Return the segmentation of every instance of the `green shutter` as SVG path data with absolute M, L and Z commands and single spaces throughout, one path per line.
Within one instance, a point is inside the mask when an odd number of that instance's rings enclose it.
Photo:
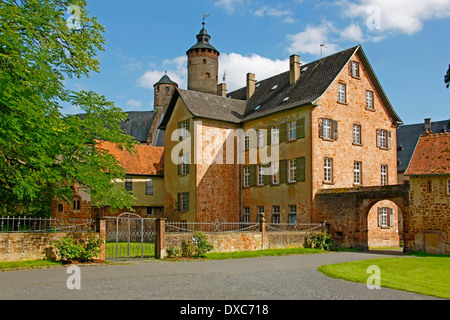
M 190 193 L 188 192 L 186 193 L 187 197 L 186 206 L 186 211 L 189 211 L 190 209 Z
M 300 118 L 302 119 L 297 120 L 297 139 L 301 139 L 305 138 L 305 118 Z
M 267 134 L 267 146 L 271 145 L 271 129 L 272 127 L 270 126 L 266 128 L 267 132 L 266 130 Z
M 270 175 L 264 175 L 263 179 L 264 183 L 264 185 L 271 185 L 272 179 L 271 180 L 272 176 Z M 270 162 L 262 167 L 267 168 L 271 169 L 269 168 L 271 168 L 271 164 Z M 266 171 L 265 169 L 264 171 Z
M 281 143 L 286 142 L 287 138 L 287 125 L 286 123 L 282 123 L 280 126 L 279 139 L 279 143 Z
M 256 165 L 252 165 L 250 166 L 249 167 L 250 173 L 249 177 L 250 183 L 249 185 L 252 187 L 256 186 Z
M 181 194 L 179 193 L 177 193 L 177 210 L 180 211 L 181 211 Z
M 287 160 L 280 160 L 279 163 L 280 182 L 281 183 L 287 183 Z
M 296 164 L 297 166 L 297 182 L 304 182 L 305 180 L 305 157 L 300 157 L 302 158 L 297 158 Z

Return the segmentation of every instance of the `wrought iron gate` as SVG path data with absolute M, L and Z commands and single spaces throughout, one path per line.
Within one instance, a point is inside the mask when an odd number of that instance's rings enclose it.
M 134 213 L 124 213 L 116 217 L 106 217 L 106 260 L 118 260 L 141 259 L 149 258 L 155 256 L 156 228 L 156 219 L 152 218 L 144 218 Z

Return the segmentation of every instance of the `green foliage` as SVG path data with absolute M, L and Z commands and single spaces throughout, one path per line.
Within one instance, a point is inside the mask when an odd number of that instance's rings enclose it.
M 61 239 L 54 242 L 54 244 L 62 261 L 69 261 L 74 260 L 82 262 L 92 261 L 93 258 L 101 253 L 101 246 L 102 242 L 100 238 L 95 236 L 96 235 L 92 234 L 85 239 L 75 239 L 71 236 L 66 236 Z
M 448 90 L 449 86 L 450 88 L 450 66 L 449 64 L 449 68 L 444 78 L 444 81 Z
M 203 233 L 198 232 L 193 235 L 192 240 L 182 240 L 181 255 L 182 257 L 191 258 L 191 257 L 198 258 L 204 258 L 207 252 L 211 251 L 213 248 L 213 244 L 209 243 L 206 237 Z
M 114 156 L 97 147 L 98 141 L 104 140 L 116 143 L 119 147 L 132 152 L 133 146 L 132 137 L 123 134 L 119 124 L 126 119 L 126 114 L 103 96 L 91 91 L 73 91 L 65 88 L 66 79 L 87 77 L 93 72 L 99 72 L 98 51 L 103 51 L 105 40 L 103 36 L 104 28 L 95 17 L 89 17 L 85 0 L 0 0 L 0 192 L 0 214 L 23 214 L 48 215 L 50 202 L 56 197 L 71 202 L 72 187 L 75 182 L 90 188 L 93 198 L 102 199 L 101 205 L 109 204 L 114 209 L 124 207 L 130 208 L 135 199 L 123 189 L 114 188 L 112 180 L 123 178 L 125 173 Z M 78 6 L 80 15 L 80 27 L 76 29 L 67 27 L 67 8 L 72 5 Z M 62 107 L 71 105 L 79 108 L 84 117 L 63 114 Z
M 330 250 L 333 244 L 333 239 L 331 235 L 324 233 L 318 233 L 312 232 L 305 236 L 305 242 L 304 244 L 305 248 L 312 248 L 317 249 Z
M 181 250 L 180 248 L 173 246 L 166 250 L 167 257 L 170 258 L 175 258 L 181 256 L 182 251 Z

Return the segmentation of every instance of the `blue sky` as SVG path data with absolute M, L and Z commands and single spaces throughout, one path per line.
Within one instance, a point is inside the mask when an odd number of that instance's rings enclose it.
M 300 55 L 302 62 L 311 62 L 321 57 L 320 43 L 326 44 L 322 52 L 323 56 L 361 44 L 390 101 L 405 124 L 422 122 L 426 117 L 436 121 L 450 119 L 450 90 L 445 87 L 443 79 L 450 63 L 450 0 L 338 0 L 332 1 L 310 0 L 268 1 L 248 0 L 210 0 L 158 1 L 88 0 L 88 8 L 90 16 L 96 16 L 106 29 L 106 51 L 99 54 L 101 73 L 93 73 L 89 79 L 67 79 L 67 87 L 74 90 L 92 90 L 104 95 L 125 111 L 153 110 L 153 84 L 163 76 L 165 71 L 182 88 L 186 88 L 186 50 L 196 43 L 195 35 L 200 31 L 204 12 L 210 16 L 206 18 L 206 28 L 212 37 L 210 42 L 221 52 L 219 78 L 226 72 L 227 89 L 234 90 L 245 85 L 245 74 L 253 72 L 258 80 L 289 70 L 288 58 L 294 53 Z M 76 113 L 80 111 L 75 108 L 65 107 L 65 113 Z

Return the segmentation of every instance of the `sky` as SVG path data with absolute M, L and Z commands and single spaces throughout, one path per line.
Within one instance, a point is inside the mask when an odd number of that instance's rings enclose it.
M 211 44 L 220 52 L 219 65 L 219 84 L 226 73 L 227 91 L 232 91 L 244 86 L 247 72 L 255 73 L 258 81 L 289 70 L 289 55 L 299 54 L 303 64 L 357 45 L 361 45 L 369 60 L 387 96 L 397 113 L 405 124 L 422 123 L 426 117 L 436 121 L 450 119 L 450 89 L 445 88 L 444 77 L 450 64 L 450 0 L 336 0 L 332 1 L 310 0 L 265 1 L 253 0 L 206 0 L 160 1 L 138 0 L 131 1 L 117 0 L 88 0 L 89 15 L 97 17 L 106 30 L 104 35 L 106 39 L 105 52 L 99 52 L 100 72 L 91 74 L 89 78 L 66 80 L 67 89 L 78 90 L 91 90 L 103 95 L 125 111 L 153 111 L 153 86 L 165 73 L 183 89 L 187 88 L 187 50 L 196 43 L 196 36 L 202 27 L 203 18 L 205 13 L 206 29 L 211 36 Z M 81 112 L 76 107 L 66 106 L 63 112 L 73 114 Z

